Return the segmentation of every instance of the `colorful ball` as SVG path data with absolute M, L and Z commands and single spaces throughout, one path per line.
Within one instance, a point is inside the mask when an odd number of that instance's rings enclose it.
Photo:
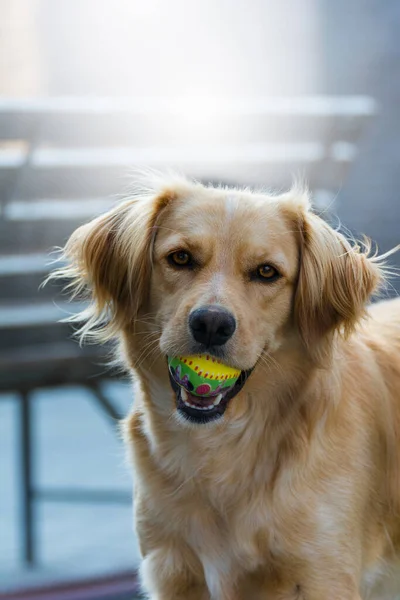
M 232 387 L 240 375 L 241 371 L 237 369 L 229 367 L 214 357 L 207 355 L 197 355 L 195 356 L 182 356 L 168 357 L 168 365 L 171 374 L 176 383 L 193 395 L 200 396 L 211 396 L 216 395 Z

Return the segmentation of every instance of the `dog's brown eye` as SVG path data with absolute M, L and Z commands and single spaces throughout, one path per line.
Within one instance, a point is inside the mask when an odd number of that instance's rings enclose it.
M 277 270 L 273 267 L 270 265 L 266 264 L 264 265 L 260 265 L 257 269 L 257 277 L 262 280 L 266 281 L 270 281 L 275 280 L 279 277 L 279 274 Z
M 184 251 L 176 251 L 169 255 L 168 259 L 171 264 L 176 266 L 183 267 L 187 266 L 188 267 L 192 265 L 192 258 L 190 254 Z

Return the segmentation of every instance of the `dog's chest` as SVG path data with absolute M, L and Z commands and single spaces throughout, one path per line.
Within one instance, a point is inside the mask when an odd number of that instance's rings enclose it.
M 282 533 L 279 524 L 283 519 L 279 511 L 273 505 L 271 491 L 267 492 L 270 469 L 267 461 L 260 461 L 260 467 L 252 469 L 253 478 L 249 485 L 243 485 L 243 473 L 237 462 L 227 468 L 226 461 L 219 471 L 216 457 L 209 458 L 208 463 L 213 465 L 212 472 L 208 473 L 199 457 L 199 462 L 193 464 L 193 454 L 183 456 L 179 454 L 181 468 L 186 471 L 183 477 L 187 484 L 175 487 L 173 501 L 168 506 L 171 512 L 167 518 L 165 505 L 163 511 L 163 520 L 167 535 L 177 535 L 192 549 L 202 565 L 205 579 L 212 598 L 235 600 L 231 585 L 245 576 L 267 566 L 271 561 L 271 555 L 277 556 L 281 543 Z M 167 457 L 170 463 L 177 458 L 174 453 Z M 197 474 L 196 481 L 187 474 L 193 472 Z
M 252 573 L 267 563 L 276 546 L 275 539 L 275 526 L 270 516 L 265 500 L 262 507 L 249 505 L 242 507 L 239 502 L 235 507 L 228 508 L 226 512 L 213 508 L 201 509 L 188 516 L 188 526 L 182 533 L 202 564 L 205 578 L 212 599 L 233 598 L 232 585 L 248 573 Z

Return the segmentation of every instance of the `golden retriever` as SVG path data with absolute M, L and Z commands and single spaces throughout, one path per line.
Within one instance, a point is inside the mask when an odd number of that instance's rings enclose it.
M 400 301 L 386 301 L 367 308 L 368 300 L 387 275 L 382 257 L 371 256 L 369 245 L 352 244 L 311 211 L 307 192 L 297 187 L 279 196 L 203 185 L 180 177 L 154 178 L 138 194 L 74 232 L 64 251 L 70 263 L 55 275 L 70 278 L 76 294 L 88 289 L 92 302 L 82 316 L 81 336 L 99 339 L 118 338 L 122 358 L 134 375 L 135 403 L 123 426 L 135 470 L 135 523 L 143 559 L 140 570 L 143 588 L 151 600 L 349 600 L 396 597 L 395 565 L 400 546 Z M 166 356 L 209 353 L 242 372 L 236 386 L 215 405 L 184 403 L 179 385 L 171 385 Z

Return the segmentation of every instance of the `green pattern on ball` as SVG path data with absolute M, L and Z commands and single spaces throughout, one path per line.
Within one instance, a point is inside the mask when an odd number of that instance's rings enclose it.
M 177 356 L 168 358 L 168 363 L 171 374 L 175 381 L 193 395 L 202 396 L 214 395 L 233 386 L 237 380 L 241 371 L 225 365 L 218 360 L 208 355 L 200 355 L 198 356 Z

